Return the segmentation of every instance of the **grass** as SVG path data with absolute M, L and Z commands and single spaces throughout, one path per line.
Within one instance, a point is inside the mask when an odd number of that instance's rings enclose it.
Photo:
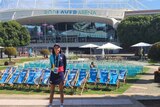
M 121 94 L 125 92 L 130 86 L 138 80 L 139 80 L 140 77 L 150 69 L 145 67 L 143 70 L 143 72 L 138 75 L 134 77 L 127 77 L 127 82 L 128 83 L 124 84 L 121 82 L 120 86 L 117 90 L 116 87 L 117 86 L 110 86 L 106 88 L 106 86 L 104 85 L 102 85 L 102 88 L 99 84 L 98 87 L 92 84 L 87 84 L 88 90 L 84 89 L 84 90 L 83 94 L 86 95 L 86 94 L 88 95 L 95 94 L 99 95 L 110 94 Z M 34 86 L 33 85 L 30 89 L 24 85 L 21 86 L 23 86 L 22 88 L 15 86 L 16 87 L 12 87 L 8 85 L 4 86 L 6 87 L 0 87 L 0 94 L 28 94 L 26 95 L 31 94 L 35 94 L 42 95 L 49 94 L 49 87 L 45 86 L 47 87 L 42 87 L 39 89 L 38 89 Z M 69 95 L 72 94 L 80 94 L 81 90 L 79 89 L 78 88 L 75 92 L 77 93 L 73 93 L 70 88 L 67 88 L 64 90 L 65 94 Z M 59 93 L 58 88 L 57 86 L 55 92 L 55 93 Z
M 16 65 L 22 64 L 22 63 L 30 61 L 34 61 L 42 59 L 42 57 L 26 57 L 24 58 L 12 58 L 12 61 L 16 62 Z M 4 62 L 10 60 L 7 58 L 3 59 L 1 59 L 0 62 L 0 70 L 4 70 L 7 66 L 4 66 Z
M 36 94 L 40 95 L 38 94 L 43 95 L 49 93 L 49 88 L 45 87 L 38 89 L 35 87 L 33 87 L 29 88 L 24 85 L 23 84 L 23 88 L 22 86 L 21 88 L 17 86 L 13 87 L 12 87 L 8 85 L 7 85 L 3 87 L 0 87 L 0 94 L 22 94 L 26 95 L 31 94 L 35 94 L 36 96 Z
M 147 62 L 151 65 L 158 66 L 160 66 L 160 62 L 159 61 L 150 60 Z

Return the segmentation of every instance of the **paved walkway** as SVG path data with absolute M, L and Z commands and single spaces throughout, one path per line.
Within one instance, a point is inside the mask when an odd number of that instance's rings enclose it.
M 141 76 L 142 77 L 127 90 L 122 94 L 125 95 L 131 95 L 135 97 L 137 99 L 158 99 L 156 98 L 160 99 L 160 83 L 155 83 L 154 80 L 154 71 L 158 70 L 158 66 L 146 66 L 150 68 L 151 68 L 148 72 Z
M 135 100 L 130 98 L 117 98 L 109 97 L 111 98 L 106 97 L 103 97 L 99 98 L 65 98 L 64 103 L 64 107 L 145 107 L 142 104 Z M 28 106 L 32 107 L 36 106 L 37 107 L 44 107 L 48 106 L 48 101 L 50 100 L 46 99 L 18 99 L 14 98 L 16 99 L 0 99 L 0 106 L 3 107 L 3 106 L 8 107 L 13 107 L 17 106 L 24 107 Z M 53 107 L 59 107 L 60 102 L 59 99 L 54 99 L 53 102 Z
M 127 90 L 121 95 L 82 95 L 84 96 L 76 95 L 71 96 L 67 95 L 65 96 L 64 105 L 64 107 L 146 107 L 137 101 L 137 100 L 144 99 L 160 99 L 160 84 L 158 83 L 154 83 L 153 80 L 154 77 L 153 72 L 158 69 L 158 66 L 148 66 L 153 69 L 151 69 L 151 70 L 142 76 L 141 76 L 140 80 L 139 80 L 135 83 Z M 36 95 L 6 95 L 0 94 L 0 107 L 14 107 L 18 106 L 22 107 L 26 106 L 35 107 L 45 107 L 48 105 L 49 97 L 48 96 Z M 59 107 L 59 99 L 56 99 L 60 97 L 56 95 L 54 96 L 57 98 L 53 100 L 53 107 Z

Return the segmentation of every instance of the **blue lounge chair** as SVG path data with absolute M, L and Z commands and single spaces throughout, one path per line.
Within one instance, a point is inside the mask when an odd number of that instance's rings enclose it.
M 80 87 L 81 86 L 85 79 L 87 79 L 86 76 L 87 78 L 87 74 L 86 69 L 81 69 L 79 73 L 77 82 L 76 83 L 75 87 Z
M 74 70 L 70 71 L 70 73 L 68 73 L 67 77 L 64 83 L 64 87 L 66 88 L 70 87 L 68 88 L 71 88 L 71 92 L 73 95 L 74 91 L 74 87 L 77 79 L 78 71 L 77 70 Z
M 69 87 L 73 88 L 74 84 L 75 84 L 75 80 L 76 76 L 75 74 L 68 74 L 67 80 L 65 82 L 65 87 Z
M 117 73 L 117 70 L 113 69 L 112 68 L 109 72 L 111 73 L 109 74 L 113 73 Z
M 8 82 L 15 71 L 16 69 L 16 67 L 7 67 L 2 76 L 1 81 L 0 79 L 0 84 L 4 84 L 3 85 L 6 83 L 8 83 Z
M 65 82 L 65 87 L 69 87 L 73 88 L 74 84 L 75 86 L 77 76 L 78 74 L 78 69 L 75 69 L 71 70 L 69 74 L 68 74 L 66 79 Z
M 111 85 L 116 85 L 117 87 L 118 89 L 119 87 L 119 83 L 118 74 L 114 72 L 110 72 L 109 83 Z
M 25 83 L 26 78 L 28 71 L 29 70 L 23 69 L 20 73 L 18 78 L 16 82 L 13 83 L 16 84 L 21 84 Z
M 65 72 L 64 78 L 66 81 L 67 77 L 68 73 L 69 73 L 69 69 L 68 68 Z
M 36 69 L 35 73 L 36 71 L 36 73 L 34 77 L 34 84 L 39 85 L 40 83 L 41 78 L 43 73 L 43 69 Z
M 18 68 L 14 67 L 11 67 L 10 74 L 13 74 L 16 70 Z
M 16 81 L 20 73 L 19 69 L 18 71 L 17 69 L 13 74 L 8 82 L 8 84 L 13 85 L 15 81 Z
M 36 74 L 35 70 L 31 69 L 30 71 L 29 69 L 29 74 L 27 79 L 25 83 L 28 85 L 34 85 L 34 79 Z
M 106 87 L 109 82 L 109 72 L 107 70 L 103 70 L 101 69 L 99 73 L 99 77 L 98 84 L 106 84 Z
M 126 83 L 127 70 L 123 69 L 120 69 L 119 72 L 119 78 L 118 76 L 119 80 L 123 80 L 124 84 Z
M 87 69 L 81 69 L 79 73 L 77 81 L 74 87 L 76 88 L 80 88 L 81 86 L 82 89 L 80 94 L 82 95 L 85 85 L 87 81 L 87 78 L 88 74 L 86 70 Z
M 7 72 L 3 74 L 1 80 L 0 79 L 0 84 L 2 84 L 6 83 L 7 80 L 9 76 L 9 72 L 8 74 Z
M 89 76 L 89 78 L 87 82 L 90 83 L 95 83 L 96 85 L 97 79 L 97 73 L 98 73 L 96 69 L 90 69 Z
M 11 67 L 8 67 L 4 70 L 3 75 L 5 73 L 9 73 L 9 72 L 11 69 Z
M 50 73 L 51 71 L 48 69 L 44 69 L 44 73 L 42 74 L 42 78 L 41 85 L 49 85 L 49 81 Z

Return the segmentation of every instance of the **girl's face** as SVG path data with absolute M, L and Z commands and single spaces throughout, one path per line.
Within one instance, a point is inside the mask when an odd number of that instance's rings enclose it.
M 58 55 L 60 51 L 60 47 L 59 46 L 55 46 L 54 49 L 55 54 Z

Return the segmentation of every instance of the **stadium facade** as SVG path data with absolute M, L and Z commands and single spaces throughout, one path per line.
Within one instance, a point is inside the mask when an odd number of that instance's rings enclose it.
M 76 49 L 83 45 L 89 43 L 93 43 L 99 45 L 101 45 L 107 42 L 113 42 L 117 43 L 118 39 L 116 33 L 116 29 L 120 21 L 124 19 L 124 17 L 137 14 L 141 14 L 145 13 L 150 14 L 157 12 L 160 12 L 159 10 L 153 11 L 145 11 L 141 10 L 141 11 L 134 10 L 140 7 L 146 7 L 136 0 L 131 0 L 132 2 L 130 2 L 127 0 L 121 1 L 123 0 L 98 0 L 100 1 L 92 0 L 0 0 L 0 21 L 4 21 L 15 20 L 25 26 L 29 30 L 31 37 L 31 42 L 29 46 L 26 46 L 36 49 L 46 48 L 52 47 L 54 43 L 59 43 L 64 49 L 68 48 L 74 52 L 81 53 L 85 53 Z M 134 7 L 132 3 L 138 7 Z

